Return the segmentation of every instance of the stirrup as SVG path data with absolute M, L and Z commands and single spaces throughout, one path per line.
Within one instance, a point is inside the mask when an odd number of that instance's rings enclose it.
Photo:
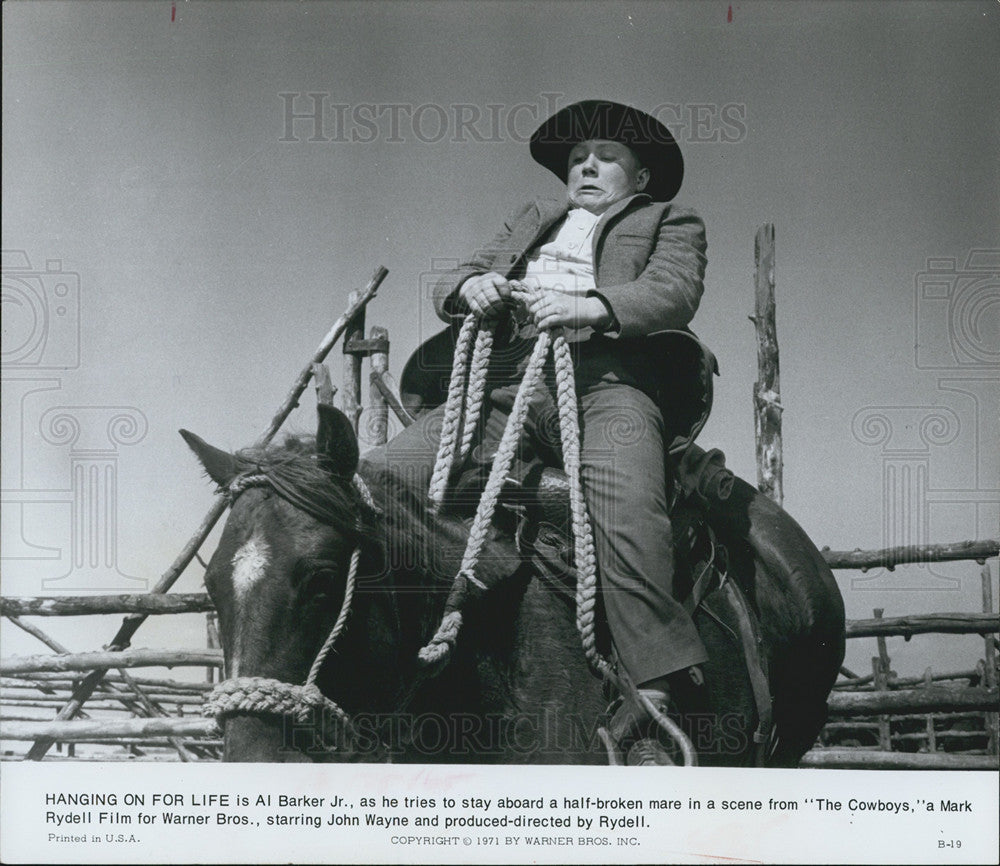
M 650 738 L 643 738 L 634 742 L 627 753 L 625 762 L 627 766 L 673 766 L 674 762 L 664 747 L 658 740 Z
M 639 740 L 650 739 L 665 745 L 665 751 L 672 751 L 678 760 L 669 763 L 687 766 L 697 766 L 698 760 L 693 744 L 682 728 L 669 714 L 670 693 L 655 689 L 636 689 L 623 671 L 622 678 L 626 693 L 609 721 L 608 732 L 620 753 L 626 757 L 632 746 Z M 685 671 L 692 680 L 700 679 L 703 673 L 698 665 L 694 670 L 690 668 Z
M 626 753 L 633 743 L 656 733 L 656 724 L 654 718 L 642 701 L 637 701 L 623 696 L 608 725 L 608 732 Z M 669 702 L 669 694 L 659 690 L 649 690 L 643 689 L 643 693 L 664 712 L 668 712 Z

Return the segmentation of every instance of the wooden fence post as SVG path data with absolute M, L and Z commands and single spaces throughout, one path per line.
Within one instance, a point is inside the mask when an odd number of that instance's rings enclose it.
M 755 239 L 755 314 L 750 317 L 755 326 L 758 349 L 758 379 L 754 387 L 755 434 L 758 475 L 758 489 L 778 504 L 783 503 L 783 481 L 779 358 L 775 318 L 774 225 L 768 222 L 758 229 Z
M 359 432 L 359 420 L 361 412 L 361 373 L 363 356 L 350 350 L 350 342 L 364 339 L 365 321 L 365 311 L 363 307 L 350 321 L 344 334 L 343 349 L 343 381 L 342 408 L 344 413 L 352 423 L 355 433 Z M 349 306 L 354 304 L 359 293 L 352 291 L 349 295 Z
M 214 610 L 206 613 L 206 647 L 209 649 L 221 649 L 221 643 L 217 623 L 217 615 Z M 221 677 L 217 676 L 218 668 L 211 666 L 206 666 L 205 673 L 206 682 L 211 683 L 217 682 Z
M 985 664 L 984 683 L 987 688 L 995 688 L 997 684 L 997 659 L 995 639 L 993 633 L 986 633 L 984 637 L 984 660 Z M 991 755 L 998 755 L 998 741 L 1000 737 L 1000 715 L 996 712 L 987 712 L 984 719 L 988 735 L 987 753 Z M 984 563 L 981 570 L 983 612 L 992 615 L 994 610 L 991 573 L 989 563 Z
M 371 355 L 371 376 L 369 386 L 369 396 L 370 402 L 367 428 L 370 444 L 377 446 L 384 444 L 388 441 L 388 403 L 380 388 L 376 385 L 376 376 L 381 376 L 388 372 L 389 363 L 387 347 L 386 350 L 373 349 Z M 384 327 L 372 326 L 370 333 L 370 339 L 374 342 L 383 341 L 388 345 L 388 331 Z
M 935 726 L 934 715 L 929 713 L 925 718 L 925 728 L 927 739 L 927 752 L 933 752 L 937 751 L 936 735 Z M 930 689 L 933 684 L 932 675 L 933 677 L 931 666 L 924 671 L 924 685 L 925 689 Z
M 877 691 L 887 691 L 891 663 L 888 654 L 885 636 L 877 636 L 878 656 L 872 658 L 874 686 Z M 892 751 L 891 738 L 891 722 L 888 716 L 882 715 L 878 717 L 879 733 L 879 746 L 882 751 Z M 875 619 L 881 619 L 884 612 L 883 608 L 876 608 L 873 612 Z

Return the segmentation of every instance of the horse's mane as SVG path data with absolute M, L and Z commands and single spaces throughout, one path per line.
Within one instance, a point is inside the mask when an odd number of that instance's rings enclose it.
M 432 584 L 451 583 L 459 569 L 467 541 L 469 528 L 462 518 L 444 509 L 439 514 L 430 509 L 426 490 L 405 474 L 393 471 L 382 464 L 362 459 L 358 471 L 369 487 L 375 501 L 383 512 L 382 537 L 391 566 L 403 564 Z M 493 528 L 481 554 L 476 574 L 488 587 L 512 572 L 518 563 L 518 557 L 512 541 L 504 531 Z
M 384 465 L 362 459 L 357 471 L 370 490 L 378 513 L 371 513 L 350 486 L 337 482 L 316 450 L 315 436 L 290 434 L 279 444 L 241 450 L 235 455 L 244 472 L 265 474 L 295 491 L 338 530 L 368 542 L 366 556 L 375 568 L 404 569 L 430 587 L 452 582 L 459 568 L 468 536 L 468 528 L 458 516 L 430 511 L 426 491 L 403 473 L 393 472 Z M 511 541 L 504 533 L 494 530 L 481 555 L 477 574 L 487 585 L 512 571 L 517 562 L 517 556 Z
M 306 502 L 314 516 L 323 516 L 325 522 L 353 536 L 363 531 L 364 510 L 360 509 L 356 494 L 347 486 L 335 482 L 325 461 L 317 454 L 315 436 L 289 434 L 280 444 L 239 450 L 235 456 L 244 473 L 265 475 L 277 485 L 292 490 Z

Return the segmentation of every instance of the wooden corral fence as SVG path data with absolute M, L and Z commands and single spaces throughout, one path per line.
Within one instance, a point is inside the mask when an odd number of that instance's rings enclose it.
M 822 551 L 830 566 L 837 569 L 889 567 L 911 563 L 971 560 L 979 563 L 982 592 L 982 613 L 937 613 L 884 618 L 884 608 L 876 608 L 871 619 L 847 621 L 847 639 L 875 639 L 876 651 L 871 660 L 871 673 L 861 675 L 844 668 L 828 702 L 831 718 L 821 734 L 818 745 L 803 758 L 802 766 L 836 768 L 907 769 L 998 769 L 998 711 L 1000 707 L 997 660 L 1000 619 L 994 605 L 990 564 L 985 560 L 998 556 L 997 540 L 961 544 L 846 552 Z M 981 635 L 984 655 L 970 670 L 936 672 L 929 666 L 920 675 L 900 676 L 892 668 L 886 638 L 902 636 L 905 640 L 928 634 Z
M 212 602 L 206 594 L 166 594 L 190 563 L 227 506 L 220 495 L 176 559 L 148 594 L 132 595 L 25 598 L 0 597 L 0 615 L 47 646 L 55 654 L 0 658 L 0 758 L 7 760 L 218 760 L 222 743 L 214 721 L 201 716 L 204 698 L 218 680 L 223 660 Z M 388 333 L 375 326 L 365 339 L 365 309 L 388 272 L 379 267 L 363 291 L 351 293 L 346 311 L 326 334 L 255 446 L 262 447 L 271 441 L 314 378 L 319 402 L 332 402 L 336 389 L 323 362 L 335 343 L 344 337 L 344 387 L 341 404 L 357 430 L 361 403 L 361 358 L 371 357 L 369 424 L 366 439 L 374 445 L 386 440 L 390 404 L 407 420 L 388 374 Z M 131 649 L 131 640 L 147 617 L 183 613 L 206 613 L 207 648 L 196 650 Z M 117 632 L 101 652 L 74 653 L 26 618 L 127 614 Z M 204 667 L 206 672 L 200 680 L 139 676 L 132 669 L 143 667 Z M 31 743 L 26 753 L 16 748 L 16 743 Z
M 186 545 L 149 594 L 137 595 L 29 598 L 0 598 L 0 615 L 43 642 L 55 655 L 0 659 L 0 740 L 4 759 L 44 760 L 54 744 L 60 751 L 55 760 L 217 760 L 221 743 L 213 721 L 200 717 L 202 700 L 217 680 L 222 659 L 211 601 L 206 594 L 167 594 L 226 508 L 220 496 Z M 832 569 L 892 568 L 906 563 L 974 560 L 982 566 L 983 612 L 884 617 L 880 608 L 871 619 L 847 621 L 849 639 L 876 639 L 871 674 L 858 675 L 845 669 L 829 701 L 831 718 L 817 745 L 802 761 L 808 767 L 927 768 L 996 768 L 998 743 L 997 616 L 987 560 L 998 556 L 997 540 L 868 551 L 822 551 Z M 319 402 L 331 403 L 336 392 L 323 361 L 336 342 L 345 339 L 341 406 L 358 431 L 362 396 L 362 358 L 370 357 L 369 400 L 365 438 L 371 445 L 386 441 L 390 408 L 404 425 L 411 422 L 388 371 L 389 334 L 375 326 L 365 338 L 365 308 L 387 273 L 380 267 L 363 291 L 350 294 L 348 306 L 297 378 L 286 399 L 255 446 L 269 443 L 314 378 Z M 755 322 L 758 338 L 758 379 L 753 391 L 759 489 L 782 504 L 781 402 L 774 297 L 774 228 L 768 223 L 756 233 Z M 975 669 L 901 677 L 892 671 L 885 640 L 892 636 L 910 637 L 926 633 L 981 634 L 985 653 Z M 24 617 L 126 614 L 118 632 L 100 653 L 72 653 Z M 129 649 L 133 637 L 146 617 L 201 612 L 207 617 L 207 649 L 179 651 Z M 141 666 L 206 668 L 201 681 L 144 677 L 130 671 Z M 26 753 L 6 746 L 16 742 L 31 743 Z
M 998 541 L 990 540 L 872 550 L 821 551 L 832 569 L 894 568 L 907 564 L 971 560 L 981 565 L 982 613 L 939 613 L 883 618 L 884 609 L 875 609 L 871 620 L 847 621 L 848 639 L 875 638 L 877 646 L 871 674 L 857 675 L 845 668 L 828 703 L 831 717 L 821 736 L 819 745 L 804 757 L 802 766 L 840 768 L 877 768 L 998 769 L 998 741 L 997 634 L 1000 623 L 992 593 L 992 577 L 987 560 L 998 555 Z M 783 470 L 779 358 L 775 319 L 775 235 L 772 223 L 759 227 L 755 239 L 755 326 L 758 350 L 758 378 L 753 391 L 758 488 L 780 505 L 783 499 Z M 984 638 L 984 655 L 973 670 L 935 673 L 928 667 L 921 676 L 899 677 L 891 668 L 886 638 L 901 635 L 905 640 L 926 633 L 979 634 Z

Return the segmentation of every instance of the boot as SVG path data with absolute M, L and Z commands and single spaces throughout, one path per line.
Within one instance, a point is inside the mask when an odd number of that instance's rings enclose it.
M 656 735 L 658 726 L 644 703 L 625 698 L 611 719 L 608 728 L 610 734 L 625 757 L 625 763 L 629 766 L 666 766 L 674 763 Z M 639 689 L 663 714 L 669 710 L 669 693 L 659 689 Z
M 643 702 L 624 699 L 609 723 L 609 732 L 625 756 L 626 764 L 630 766 L 674 765 L 672 755 L 677 749 L 665 747 L 661 734 L 660 727 Z M 698 665 L 669 675 L 669 684 L 661 680 L 654 681 L 657 687 L 639 688 L 639 693 L 647 697 L 660 712 L 668 716 L 671 712 L 671 692 L 676 690 L 680 705 L 685 707 L 688 713 L 706 712 L 708 708 L 707 695 L 703 672 Z
M 675 764 L 666 750 L 657 739 L 643 738 L 636 741 L 627 752 L 625 763 L 629 766 L 670 766 Z

